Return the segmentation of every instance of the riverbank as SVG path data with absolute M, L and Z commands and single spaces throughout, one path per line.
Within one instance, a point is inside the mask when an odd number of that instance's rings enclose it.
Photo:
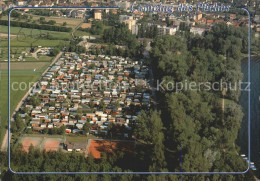
M 260 138 L 260 133 L 259 135 L 260 129 L 260 57 L 251 57 L 251 98 L 250 109 L 251 131 L 251 147 L 250 151 L 251 155 L 251 162 L 255 162 L 256 168 L 259 168 L 259 164 Z M 240 98 L 240 103 L 243 108 L 244 116 L 239 133 L 238 139 L 239 145 L 241 149 L 240 153 L 244 153 L 244 154 L 248 155 L 248 116 L 249 112 L 248 105 L 248 92 L 242 90 Z M 241 70 L 244 75 L 243 79 L 243 83 L 248 81 L 248 58 L 246 58 L 242 60 L 241 65 Z

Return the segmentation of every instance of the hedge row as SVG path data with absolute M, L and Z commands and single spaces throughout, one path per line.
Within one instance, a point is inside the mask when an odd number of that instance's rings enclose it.
M 16 21 L 12 21 L 11 20 L 10 25 L 15 27 L 30 28 L 35 29 L 48 30 L 52 31 L 67 32 L 71 32 L 72 30 L 72 28 L 65 27 L 61 26 L 57 26 L 42 24 L 29 23 Z M 8 21 L 6 20 L 0 20 L 0 25 L 4 25 L 8 26 Z

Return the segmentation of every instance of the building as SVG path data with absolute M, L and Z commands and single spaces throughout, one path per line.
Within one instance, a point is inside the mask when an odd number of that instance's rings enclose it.
M 102 14 L 101 10 L 94 10 L 94 19 L 97 20 L 102 20 Z
M 195 14 L 193 18 L 195 20 L 200 20 L 202 17 L 202 13 L 199 12 Z
M 175 35 L 175 34 L 178 29 L 178 27 L 176 26 L 168 27 L 164 25 L 157 25 L 158 31 L 159 31 L 159 35 Z
M 77 4 L 81 3 L 81 0 L 69 0 L 69 2 L 73 4 Z
M 83 19 L 85 14 L 85 10 L 73 10 L 71 13 L 71 17 L 79 19 Z
M 131 4 L 129 1 L 117 1 L 116 0 L 115 5 L 124 10 L 126 10 L 130 8 Z
M 138 33 L 138 25 L 137 24 L 132 26 L 132 31 L 131 29 L 132 34 L 137 35 Z
M 16 5 L 19 6 L 25 6 L 27 4 L 26 1 L 20 1 L 20 0 L 16 2 Z
M 205 33 L 205 29 L 196 27 L 191 27 L 190 30 L 190 32 L 195 34 L 202 35 Z
M 87 145 L 85 144 L 87 143 L 66 143 L 68 144 L 65 143 L 64 145 L 68 152 L 69 151 L 70 152 L 75 151 L 79 152 L 80 151 L 85 150 Z
M 119 17 L 119 21 L 122 23 L 124 23 L 128 25 L 128 29 L 132 32 L 133 26 L 135 30 L 136 30 L 136 27 L 134 27 L 136 25 L 136 21 L 133 17 L 133 16 L 124 15 L 120 15 Z M 137 30 L 138 32 L 138 29 Z

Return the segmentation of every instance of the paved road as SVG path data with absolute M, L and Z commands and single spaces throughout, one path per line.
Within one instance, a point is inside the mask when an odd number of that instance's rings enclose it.
M 156 89 L 156 87 L 154 85 L 154 80 L 153 71 L 150 65 L 149 70 L 149 83 L 151 87 L 152 91 L 153 102 L 156 107 L 157 104 Z M 146 47 L 143 53 L 143 54 L 145 58 L 145 59 L 149 59 L 150 58 L 149 51 L 151 49 L 150 42 L 149 42 Z
M 16 108 L 11 117 L 11 122 L 14 121 L 13 117 L 15 114 L 19 109 L 23 103 L 26 98 L 27 98 L 29 94 L 36 85 L 37 85 L 38 81 L 27 91 L 27 92 L 23 97 L 16 107 Z M 3 141 L 1 147 L 1 151 L 5 151 L 7 150 L 8 140 L 8 130 L 6 130 L 6 133 L 5 133 Z M 50 66 L 52 66 L 59 58 L 62 54 L 62 52 L 60 52 L 53 60 L 49 67 L 41 74 L 43 75 L 49 70 Z M 10 137 L 11 139 L 11 135 L 10 133 Z

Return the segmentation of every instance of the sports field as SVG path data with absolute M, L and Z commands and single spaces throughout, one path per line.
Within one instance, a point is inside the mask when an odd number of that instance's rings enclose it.
M 61 135 L 57 135 L 37 134 L 23 134 L 18 140 L 16 144 L 17 146 L 17 143 L 20 143 L 25 151 L 28 152 L 29 148 L 31 145 L 35 147 L 35 148 L 39 148 L 40 150 L 51 151 L 57 151 L 60 147 L 62 150 L 63 146 L 63 143 L 87 143 L 88 139 L 95 139 L 96 137 L 91 135 L 87 136 L 79 136 Z
M 98 158 L 97 159 L 101 158 L 101 153 L 103 152 L 107 153 L 111 153 L 119 150 L 124 152 L 133 153 L 134 151 L 134 146 L 135 148 L 134 142 L 126 141 L 117 141 L 99 140 L 89 140 L 89 143 L 88 154 L 92 154 L 94 158 Z
M 59 147 L 60 148 L 62 149 L 62 145 L 64 138 L 61 136 L 41 136 L 27 135 L 22 137 L 21 137 L 18 142 L 19 143 L 22 145 L 24 151 L 28 152 L 31 145 L 35 147 L 35 148 L 39 148 L 40 150 L 51 151 L 58 151 Z

